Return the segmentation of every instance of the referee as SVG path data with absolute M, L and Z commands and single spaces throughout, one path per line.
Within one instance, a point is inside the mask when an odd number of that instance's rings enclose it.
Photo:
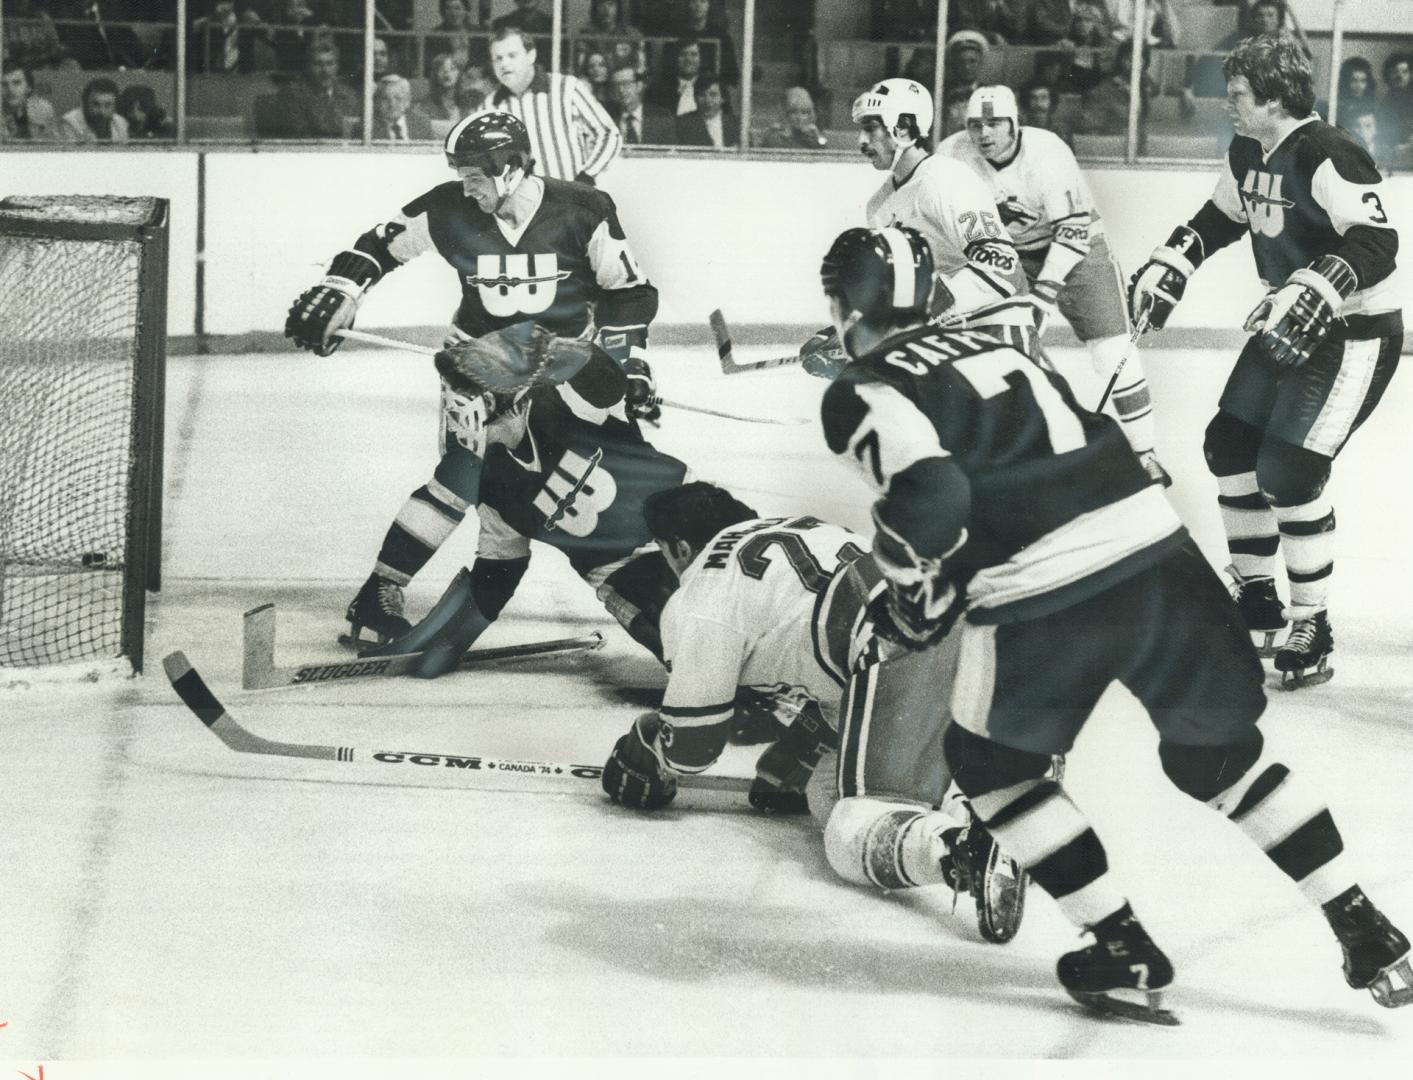
M 491 66 L 500 85 L 488 100 L 485 111 L 505 111 L 522 120 L 528 132 L 533 156 L 540 174 L 559 179 L 592 184 L 619 152 L 623 141 L 616 125 L 594 97 L 588 85 L 571 76 L 546 72 L 536 66 L 537 53 L 530 35 L 515 27 L 506 27 L 495 33 L 491 47 Z

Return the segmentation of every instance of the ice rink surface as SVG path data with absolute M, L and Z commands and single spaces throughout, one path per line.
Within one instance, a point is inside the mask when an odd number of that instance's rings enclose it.
M 1071 754 L 1067 784 L 1097 825 L 1136 909 L 1179 969 L 1169 1000 L 1184 1025 L 1167 1030 L 1089 1018 L 1057 988 L 1052 966 L 1079 938 L 1037 889 L 1017 940 L 1001 948 L 978 938 L 970 902 L 939 888 L 884 896 L 837 882 L 809 822 L 760 818 L 738 798 L 685 791 L 668 811 L 648 816 L 611 806 L 593 783 L 554 781 L 532 788 L 457 769 L 339 764 L 233 754 L 180 704 L 161 673 L 161 657 L 182 648 L 240 722 L 263 736 L 301 742 L 599 764 L 637 712 L 612 687 L 662 685 L 656 665 L 619 630 L 556 552 L 539 548 L 520 591 L 481 646 L 605 631 L 603 652 L 456 674 L 430 684 L 407 679 L 241 692 L 241 612 L 268 600 L 279 605 L 278 663 L 345 658 L 333 637 L 395 511 L 435 464 L 436 377 L 426 359 L 351 347 L 325 360 L 289 354 L 175 359 L 170 363 L 164 589 L 150 606 L 147 677 L 79 688 L 2 690 L 0 1057 L 62 1077 L 59 1059 L 139 1060 L 459 1057 L 1058 1058 L 1224 1059 L 1243 1074 L 1254 1059 L 1413 1058 L 1413 1009 L 1390 1013 L 1342 984 L 1337 947 L 1320 917 L 1233 827 L 1169 787 L 1157 766 L 1154 732 L 1131 697 L 1111 690 Z M 1272 697 L 1263 725 L 1305 779 L 1326 791 L 1368 893 L 1407 929 L 1413 924 L 1413 877 L 1406 814 L 1413 747 L 1413 606 L 1407 567 L 1413 527 L 1406 477 L 1413 375 L 1403 375 L 1338 463 L 1333 489 L 1340 529 L 1333 603 L 1337 676 L 1326 686 Z M 771 427 L 670 411 L 652 440 L 766 513 L 809 513 L 867 531 L 869 492 L 827 454 L 814 417 L 823 384 L 792 368 L 724 378 L 704 345 L 656 353 L 662 393 L 718 409 L 812 421 Z M 1213 352 L 1144 349 L 1174 504 L 1218 566 L 1224 549 L 1200 442 L 1231 359 Z M 408 607 L 418 617 L 475 549 L 469 522 L 415 582 Z M 732 747 L 720 769 L 749 776 L 753 752 Z M 739 350 L 738 360 L 779 354 L 783 347 Z M 1069 371 L 1088 367 L 1082 353 L 1060 352 Z

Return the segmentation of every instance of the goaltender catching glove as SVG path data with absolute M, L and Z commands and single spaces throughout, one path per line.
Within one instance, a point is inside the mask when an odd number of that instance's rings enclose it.
M 809 812 L 805 790 L 824 751 L 838 749 L 837 735 L 824 717 L 817 702 L 810 698 L 782 736 L 760 756 L 756 766 L 757 775 L 748 793 L 748 801 L 755 809 L 774 814 L 801 814 Z
M 1145 264 L 1130 278 L 1129 305 L 1131 319 L 1136 323 L 1146 316 L 1148 329 L 1158 330 L 1163 328 L 1176 305 L 1182 300 L 1188 279 L 1201 264 L 1205 256 L 1202 240 L 1198 233 L 1186 226 L 1178 226 L 1165 245 L 1156 249 Z
M 1259 335 L 1260 345 L 1275 364 L 1281 367 L 1295 367 L 1305 362 L 1328 336 L 1342 302 L 1357 288 L 1357 278 L 1353 269 L 1342 259 L 1333 255 L 1323 255 L 1309 266 L 1293 272 L 1283 287 L 1268 294 L 1247 317 L 1243 328 Z
M 344 251 L 335 256 L 325 277 L 315 286 L 305 291 L 290 307 L 284 330 L 285 336 L 292 339 L 299 347 L 311 350 L 321 357 L 331 355 L 343 342 L 335 331 L 352 327 L 359 303 L 366 290 L 381 277 L 381 268 L 372 256 L 356 251 Z
M 613 801 L 622 805 L 651 810 L 667 806 L 676 796 L 678 784 L 677 776 L 665 762 L 664 749 L 671 741 L 671 728 L 654 711 L 637 719 L 628 733 L 620 737 L 604 767 L 601 779 L 602 787 Z

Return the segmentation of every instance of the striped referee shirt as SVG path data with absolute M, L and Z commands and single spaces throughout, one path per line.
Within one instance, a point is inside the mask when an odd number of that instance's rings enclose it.
M 593 95 L 587 84 L 574 77 L 537 69 L 529 87 L 518 97 L 502 85 L 491 96 L 486 111 L 503 111 L 515 116 L 526 125 L 537 174 L 571 182 L 582 173 L 594 178 L 605 169 L 622 148 L 622 137 L 616 125 Z

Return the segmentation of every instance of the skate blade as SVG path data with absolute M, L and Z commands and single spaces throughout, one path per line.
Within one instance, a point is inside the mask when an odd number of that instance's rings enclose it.
M 1406 954 L 1403 958 L 1383 969 L 1369 986 L 1370 992 L 1376 1002 L 1386 1008 L 1396 1008 L 1413 1003 L 1413 968 L 1410 964 L 1410 956 Z
M 1256 630 L 1250 631 L 1251 638 L 1258 654 L 1262 659 L 1272 659 L 1280 649 L 1282 643 L 1277 641 L 1277 636 L 1284 632 L 1285 626 L 1275 630 Z
M 1306 687 L 1319 685 L 1329 681 L 1335 672 L 1324 660 L 1315 669 L 1307 671 L 1292 671 L 1282 672 L 1281 689 L 1287 691 L 1297 690 Z
M 1109 993 L 1068 991 L 1072 998 L 1096 1014 L 1162 1026 L 1178 1026 L 1181 1022 L 1175 1013 L 1161 1007 L 1162 991 L 1127 991 L 1131 993 L 1143 995 L 1141 1000 L 1114 996 L 1125 991 L 1120 990 Z
M 364 650 L 377 648 L 387 644 L 391 639 L 374 633 L 361 626 L 352 626 L 352 633 L 340 633 L 336 639 L 339 645 L 352 649 L 361 655 Z M 366 630 L 369 636 L 364 636 Z

